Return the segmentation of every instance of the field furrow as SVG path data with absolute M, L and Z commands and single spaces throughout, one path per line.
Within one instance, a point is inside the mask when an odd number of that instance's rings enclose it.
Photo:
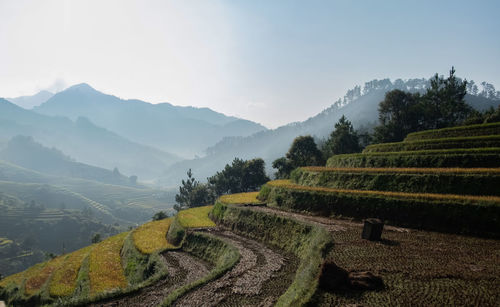
M 283 211 L 268 207 L 252 207 L 251 210 L 260 211 L 270 214 L 275 214 L 322 226 L 332 234 L 335 246 L 328 256 L 334 263 L 349 272 L 369 271 L 382 277 L 386 289 L 379 291 L 367 291 L 342 289 L 333 292 L 319 291 L 315 298 L 319 306 L 345 306 L 349 305 L 386 306 L 416 305 L 417 301 L 419 306 L 496 306 L 500 297 L 498 290 L 500 286 L 500 241 L 496 240 L 394 227 L 385 225 L 381 241 L 369 241 L 361 239 L 362 223 L 347 220 L 313 216 Z
M 207 232 L 218 237 L 236 247 L 242 257 L 237 265 L 218 279 L 212 281 L 180 298 L 174 305 L 179 306 L 244 306 L 272 305 L 280 295 L 284 293 L 292 282 L 298 260 L 289 254 L 284 255 L 282 251 L 274 250 L 259 242 L 240 236 L 228 231 L 222 231 L 210 228 Z
M 138 306 L 151 307 L 160 305 L 165 297 L 174 290 L 197 280 L 208 274 L 211 266 L 199 259 L 185 252 L 179 251 L 167 251 L 162 254 L 168 272 L 168 276 L 151 286 L 144 288 L 133 294 L 122 298 L 105 301 L 90 305 L 96 307 L 128 306 L 133 307 Z

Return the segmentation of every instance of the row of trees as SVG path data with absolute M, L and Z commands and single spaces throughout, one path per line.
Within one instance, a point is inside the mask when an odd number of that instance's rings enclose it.
M 430 85 L 424 94 L 406 92 L 399 90 L 394 90 L 387 93 L 384 100 L 379 105 L 379 124 L 374 130 L 374 141 L 379 142 L 395 142 L 403 140 L 405 136 L 409 133 L 422 130 L 443 128 L 457 125 L 464 122 L 473 113 L 473 109 L 465 102 L 465 96 L 467 92 L 467 81 L 458 79 L 455 75 L 455 70 L 452 66 L 448 78 L 436 75 L 430 80 Z
M 312 136 L 300 136 L 295 138 L 290 148 L 285 157 L 282 157 L 275 160 L 272 165 L 277 171 L 275 174 L 276 178 L 281 179 L 288 178 L 290 174 L 295 168 L 303 166 L 316 166 L 323 165 L 328 158 L 333 155 L 360 152 L 362 148 L 360 140 L 360 135 L 354 129 L 351 122 L 343 115 L 335 125 L 334 129 L 326 140 L 319 147 Z
M 194 178 L 191 169 L 187 172 L 188 179 L 182 180 L 179 192 L 175 197 L 177 203 L 173 208 L 178 211 L 187 208 L 196 207 L 211 204 L 221 195 L 226 194 L 255 191 L 259 189 L 263 184 L 270 180 L 265 173 L 265 163 L 263 159 L 259 158 L 248 160 L 243 160 L 235 157 L 231 165 L 227 164 L 224 169 L 217 173 L 213 176 L 208 178 L 208 183 L 201 183 Z

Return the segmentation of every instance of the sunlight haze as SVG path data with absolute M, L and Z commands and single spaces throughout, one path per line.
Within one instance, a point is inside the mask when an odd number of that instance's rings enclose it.
M 435 72 L 444 73 L 454 64 L 459 75 L 480 82 L 485 80 L 499 87 L 500 44 L 495 32 L 500 26 L 498 13 L 500 6 L 497 1 L 426 1 L 414 2 L 388 1 L 275 1 L 0 1 L 0 97 L 14 97 L 33 94 L 43 89 L 55 92 L 84 81 L 100 91 L 127 99 L 139 99 L 154 103 L 169 102 L 175 105 L 209 107 L 219 112 L 255 121 L 272 128 L 295 121 L 302 121 L 326 108 L 345 94 L 346 90 L 373 79 L 428 78 Z

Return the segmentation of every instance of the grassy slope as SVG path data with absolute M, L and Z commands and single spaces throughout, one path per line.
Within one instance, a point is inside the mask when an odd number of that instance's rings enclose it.
M 417 140 L 432 139 L 452 137 L 464 137 L 473 136 L 492 135 L 496 135 L 500 134 L 500 123 L 489 123 L 487 124 L 481 124 L 465 126 L 453 127 L 433 130 L 429 130 L 411 133 L 406 136 L 405 141 L 412 141 Z
M 335 155 L 329 158 L 326 165 L 329 167 L 420 167 L 432 168 L 455 167 L 465 167 L 469 168 L 482 167 L 500 167 L 500 148 L 472 148 L 468 149 L 455 149 L 433 150 L 410 151 L 388 152 L 377 152 Z
M 333 189 L 329 188 L 300 186 L 285 180 L 278 180 L 267 183 L 261 190 L 259 199 L 267 201 L 269 205 L 280 209 L 328 216 L 339 215 L 357 218 L 377 217 L 396 225 L 449 232 L 455 232 L 497 237 L 500 235 L 498 224 L 500 217 L 500 198 L 491 196 L 467 196 L 443 194 L 429 194 L 377 191 Z
M 407 141 L 391 143 L 385 143 L 368 145 L 363 151 L 363 153 L 378 152 L 410 151 L 446 149 L 469 148 L 486 148 L 490 147 L 493 148 L 500 147 L 500 135 L 489 135 L 485 136 L 460 137 L 436 139 L 432 139 L 412 141 Z
M 292 182 L 301 185 L 307 186 L 357 190 L 368 190 L 423 193 L 438 193 L 468 195 L 491 195 L 500 196 L 500 168 L 337 168 L 315 167 L 305 167 L 294 170 L 291 175 Z

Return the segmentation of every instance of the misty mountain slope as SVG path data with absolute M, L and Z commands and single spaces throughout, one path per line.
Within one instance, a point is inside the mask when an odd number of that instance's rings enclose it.
M 5 148 L 0 153 L 0 158 L 4 160 L 26 168 L 38 171 L 43 173 L 61 176 L 80 178 L 98 181 L 105 183 L 134 186 L 136 183 L 118 172 L 89 165 L 73 161 L 71 158 L 65 155 L 60 151 L 54 148 L 50 149 L 36 142 L 32 137 L 22 136 L 19 135 L 11 139 Z
M 48 208 L 60 208 L 63 203 L 65 208 L 83 210 L 91 209 L 95 217 L 106 223 L 118 221 L 128 223 L 134 223 L 143 222 L 151 218 L 153 214 L 161 210 L 167 211 L 172 209 L 175 191 L 153 189 L 145 187 L 131 187 L 109 184 L 90 180 L 46 174 L 32 170 L 4 161 L 0 160 L 0 192 L 16 197 L 26 202 L 34 201 Z
M 41 114 L 63 116 L 74 120 L 81 116 L 89 119 L 96 124 L 136 142 L 148 145 L 186 157 L 191 157 L 216 143 L 226 136 L 247 136 L 267 128 L 253 122 L 223 115 L 206 108 L 180 107 L 174 106 L 168 103 L 152 104 L 138 100 L 124 100 L 111 95 L 107 95 L 97 91 L 86 84 L 80 84 L 69 88 L 55 95 L 46 102 L 33 110 Z
M 54 94 L 48 91 L 43 90 L 32 96 L 24 96 L 13 98 L 7 98 L 5 99 L 25 109 L 31 109 L 42 104 L 52 97 Z
M 181 178 L 185 177 L 186 171 L 191 168 L 196 178 L 203 181 L 209 176 L 213 175 L 236 157 L 246 159 L 260 157 L 265 160 L 267 170 L 270 174 L 274 172 L 271 166 L 272 161 L 284 155 L 288 150 L 294 138 L 300 135 L 311 135 L 319 139 L 326 138 L 334 128 L 335 124 L 343 114 L 352 122 L 355 128 L 374 126 L 378 121 L 378 105 L 384 98 L 387 91 L 398 89 L 414 92 L 423 92 L 430 82 L 425 79 L 411 79 L 404 81 L 399 79 L 392 82 L 388 79 L 376 80 L 365 83 L 363 90 L 359 85 L 347 92 L 345 96 L 317 115 L 302 122 L 293 123 L 273 130 L 263 131 L 247 137 L 229 137 L 207 149 L 207 156 L 197 159 L 181 161 L 171 166 L 165 174 L 158 182 L 168 186 L 179 184 Z M 489 94 L 484 92 L 476 92 L 477 95 L 466 95 L 466 102 L 478 110 L 485 110 L 491 107 L 496 108 L 500 103 L 500 97 Z
M 177 156 L 154 148 L 133 142 L 103 128 L 98 127 L 85 118 L 79 118 L 74 122 L 67 118 L 42 115 L 35 112 L 23 109 L 3 99 L 0 99 L 0 139 L 9 139 L 18 135 L 31 136 L 45 146 L 58 148 L 68 155 L 80 162 L 111 170 L 116 167 L 127 176 L 136 175 L 141 179 L 149 179 L 154 178 L 164 171 L 171 164 L 180 160 Z

